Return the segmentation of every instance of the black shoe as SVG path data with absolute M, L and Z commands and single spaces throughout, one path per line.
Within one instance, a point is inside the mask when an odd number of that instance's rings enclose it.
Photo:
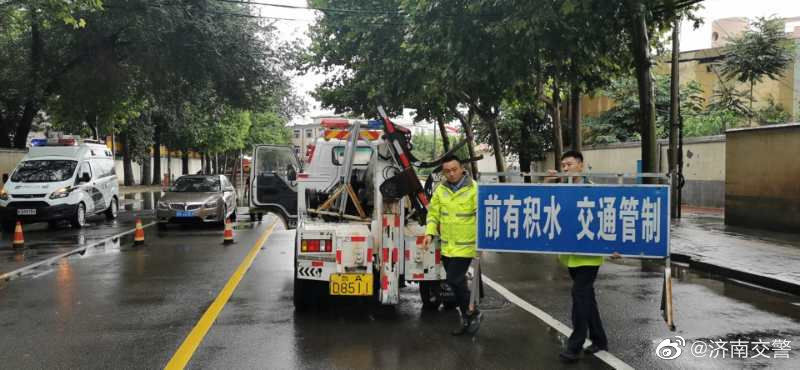
M 472 335 L 476 334 L 479 330 L 482 317 L 482 313 L 477 310 L 468 316 L 467 325 L 467 332 Z
M 574 353 L 568 350 L 563 350 L 559 355 L 560 360 L 563 362 L 568 363 L 572 363 L 577 362 L 579 358 L 579 354 L 578 353 Z
M 598 346 L 594 344 L 593 344 L 588 347 L 584 349 L 584 352 L 588 354 L 592 354 L 596 353 L 600 351 L 606 351 L 608 350 L 607 346 Z

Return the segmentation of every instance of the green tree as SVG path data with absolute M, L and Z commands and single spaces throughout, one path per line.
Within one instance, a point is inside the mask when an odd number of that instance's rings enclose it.
M 794 42 L 787 38 L 784 31 L 784 23 L 781 19 L 758 17 L 751 25 L 751 29 L 745 30 L 741 36 L 732 39 L 725 50 L 725 57 L 722 62 L 720 70 L 725 77 L 734 78 L 740 82 L 749 83 L 749 109 L 752 113 L 754 99 L 753 92 L 755 83 L 762 81 L 765 76 L 773 80 L 780 78 L 789 64 L 793 60 L 794 52 Z
M 632 77 L 616 79 L 602 93 L 612 99 L 615 104 L 611 109 L 594 118 L 587 118 L 585 123 L 586 139 L 587 144 L 599 144 L 622 141 L 641 140 L 641 125 L 639 124 L 640 110 L 639 98 L 637 94 L 637 83 Z M 666 138 L 668 133 L 670 98 L 670 79 L 666 76 L 656 76 L 654 80 L 655 93 L 654 98 L 656 110 L 656 130 L 658 138 Z M 702 90 L 697 82 L 691 81 L 681 86 L 680 91 L 681 112 L 684 117 L 698 115 L 704 110 L 704 100 L 702 96 Z

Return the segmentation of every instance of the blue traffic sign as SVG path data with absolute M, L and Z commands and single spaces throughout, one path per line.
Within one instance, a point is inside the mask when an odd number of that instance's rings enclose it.
M 663 258 L 669 254 L 669 186 L 663 185 L 544 184 L 480 184 L 478 191 L 478 236 L 477 245 L 479 250 L 488 251 L 541 253 L 562 253 L 596 255 L 610 255 L 617 251 L 620 255 L 632 257 Z

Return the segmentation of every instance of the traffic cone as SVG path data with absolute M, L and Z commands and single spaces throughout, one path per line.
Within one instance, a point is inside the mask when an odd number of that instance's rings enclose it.
M 144 230 L 142 226 L 141 219 L 137 217 L 135 223 L 134 244 L 135 245 L 143 245 L 144 243 Z
M 14 248 L 24 248 L 24 238 L 23 234 L 22 225 L 20 221 L 17 221 L 13 237 L 12 246 Z
M 226 219 L 225 226 L 224 235 L 224 239 L 223 244 L 225 245 L 234 244 L 233 227 L 230 219 Z

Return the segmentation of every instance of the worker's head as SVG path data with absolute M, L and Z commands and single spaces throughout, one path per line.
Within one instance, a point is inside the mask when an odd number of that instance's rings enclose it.
M 564 153 L 561 157 L 561 168 L 562 172 L 569 172 L 578 173 L 583 172 L 583 155 L 578 151 L 571 150 Z
M 447 180 L 449 182 L 455 184 L 459 182 L 464 175 L 464 169 L 459 160 L 456 156 L 452 155 L 448 155 L 443 158 L 442 163 L 442 172 Z

